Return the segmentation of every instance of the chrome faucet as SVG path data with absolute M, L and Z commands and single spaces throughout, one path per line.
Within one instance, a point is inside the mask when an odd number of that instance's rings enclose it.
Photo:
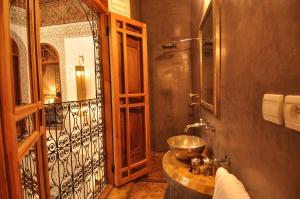
M 215 127 L 211 125 L 208 121 L 201 118 L 200 117 L 200 121 L 196 123 L 186 125 L 185 129 L 184 130 L 185 133 L 187 133 L 190 128 L 201 128 L 205 127 L 206 130 L 210 130 L 215 131 Z
M 187 133 L 190 128 L 201 128 L 206 126 L 207 122 L 205 122 L 205 120 L 201 118 L 200 119 L 199 123 L 190 124 L 186 125 L 185 129 L 184 130 L 185 133 Z

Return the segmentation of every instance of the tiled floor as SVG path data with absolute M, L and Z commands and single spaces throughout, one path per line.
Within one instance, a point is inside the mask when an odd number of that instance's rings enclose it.
M 168 184 L 166 183 L 146 182 L 138 182 L 134 184 L 132 189 L 130 193 L 128 198 L 133 199 L 163 199 L 165 191 L 168 186 Z
M 119 188 L 115 187 L 113 189 L 110 193 L 107 199 L 163 199 L 165 191 L 168 186 L 168 185 L 165 180 L 163 175 L 163 171 L 161 162 L 163 154 L 161 153 L 157 153 L 153 154 L 151 162 L 152 162 L 152 171 L 150 174 L 139 179 L 134 182 L 129 183 Z

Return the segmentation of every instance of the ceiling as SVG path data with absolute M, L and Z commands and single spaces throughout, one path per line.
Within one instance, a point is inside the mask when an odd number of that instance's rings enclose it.
M 48 26 L 66 24 L 80 22 L 87 21 L 87 19 L 86 12 L 90 13 L 91 11 L 82 0 L 81 1 L 75 0 L 40 0 L 40 18 L 41 26 Z M 10 0 L 11 4 L 15 6 L 20 7 L 25 9 L 27 7 L 26 4 L 26 0 Z
M 40 0 L 40 4 L 50 3 L 59 1 L 61 0 Z
M 26 4 L 25 0 L 10 0 L 10 4 L 18 7 L 25 8 L 26 8 L 26 6 L 25 2 Z
M 87 21 L 87 17 L 85 11 L 91 12 L 89 11 L 92 11 L 84 4 L 82 0 L 81 0 L 82 4 L 77 0 L 40 0 L 40 11 L 41 9 L 40 16 L 41 26 L 45 26 L 58 25 L 72 23 Z

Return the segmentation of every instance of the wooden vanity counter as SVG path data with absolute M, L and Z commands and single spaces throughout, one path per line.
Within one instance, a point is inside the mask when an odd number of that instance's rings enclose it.
M 201 194 L 201 195 L 205 195 L 209 198 L 213 195 L 215 182 L 215 177 L 213 176 L 195 175 L 190 172 L 190 165 L 181 161 L 178 160 L 173 153 L 169 151 L 164 155 L 162 163 L 163 164 L 163 168 L 170 186 L 175 186 L 176 183 L 180 184 L 185 187 L 189 191 L 190 191 Z M 185 194 L 183 190 L 181 194 Z

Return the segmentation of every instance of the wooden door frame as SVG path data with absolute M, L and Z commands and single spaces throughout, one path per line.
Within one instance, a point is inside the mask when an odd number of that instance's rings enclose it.
M 6 164 L 4 150 L 3 139 L 3 135 L 1 123 L 1 114 L 0 116 L 0 182 L 7 182 L 6 167 L 5 162 Z M 8 186 L 7 188 L 7 183 L 1 183 L 0 190 L 0 198 L 2 198 L 4 199 L 9 197 Z
M 1 43 L 0 54 L 0 97 L 1 95 L 0 104 L 1 123 L 0 136 L 0 176 L 0 193 L 1 198 L 13 198 L 15 199 L 22 198 L 22 192 L 19 183 L 20 179 L 18 159 L 18 149 L 17 144 L 14 103 L 13 96 L 8 92 L 13 90 L 11 82 L 10 84 L 11 74 L 10 43 L 10 33 L 9 20 L 10 16 L 9 5 L 9 0 L 0 0 L 0 39 Z M 107 186 L 99 198 L 102 198 L 106 196 L 110 190 L 114 181 L 113 173 L 111 169 L 113 164 L 112 126 L 111 107 L 110 69 L 109 58 L 109 50 L 108 39 L 106 29 L 108 21 L 108 13 L 107 0 L 82 0 L 97 12 L 101 18 L 99 22 L 99 26 L 102 30 L 98 33 L 102 40 L 102 49 L 101 49 L 103 65 L 103 74 L 105 105 L 105 130 L 106 162 Z M 35 27 L 33 27 L 36 33 L 35 43 L 36 53 L 40 52 L 39 29 L 39 15 L 36 15 L 36 20 L 34 21 Z M 36 65 L 42 66 L 40 56 L 37 56 Z M 39 5 L 39 1 L 35 0 L 34 4 L 36 10 Z M 36 108 L 43 107 L 43 103 L 39 103 Z M 49 198 L 49 188 L 47 188 L 47 195 Z M 47 151 L 44 151 L 44 156 L 47 157 Z M 50 182 L 46 179 L 44 179 L 46 184 Z M 34 37 L 31 34 L 30 37 Z M 38 74 L 39 77 L 42 74 Z
M 99 198 L 104 198 L 108 194 L 112 187 L 114 183 L 113 162 L 114 162 L 113 151 L 113 144 L 112 111 L 112 98 L 111 89 L 110 62 L 109 37 L 107 29 L 109 21 L 108 0 L 83 0 L 86 4 L 92 8 L 100 16 L 100 20 L 97 26 L 100 28 L 99 35 L 101 39 L 101 49 L 98 53 L 102 53 L 100 57 L 102 57 L 103 71 L 102 75 L 103 79 L 102 81 L 104 88 L 104 106 L 105 136 L 106 158 L 106 167 L 107 181 L 108 185 Z
M 120 128 L 119 120 L 120 104 L 119 100 L 120 96 L 130 97 L 139 96 L 144 97 L 144 103 L 143 101 L 144 106 L 136 106 L 137 107 L 144 107 L 145 121 L 145 145 L 146 159 L 139 162 L 129 165 L 128 174 L 128 179 L 122 179 L 118 176 L 122 170 L 122 165 L 120 158 L 120 154 L 114 150 L 114 166 L 115 172 L 114 180 L 115 180 L 114 184 L 117 186 L 121 185 L 148 173 L 151 171 L 151 160 L 150 137 L 150 126 L 149 119 L 150 115 L 149 110 L 149 98 L 148 75 L 148 64 L 147 41 L 147 26 L 143 23 L 114 13 L 110 13 L 109 19 L 110 31 L 110 46 L 111 50 L 110 54 L 111 66 L 111 76 L 113 82 L 111 91 L 113 111 L 112 113 L 113 117 L 112 123 L 113 127 L 113 139 L 114 149 L 121 148 L 121 145 L 119 141 L 120 136 L 118 131 Z M 124 70 L 127 71 L 127 50 L 124 50 L 127 46 L 126 45 L 126 35 L 127 35 L 142 39 L 142 49 L 143 76 L 143 94 L 124 94 L 119 94 L 119 77 L 114 78 L 119 73 L 118 64 L 118 60 L 114 57 L 119 53 L 116 50 L 118 45 L 116 41 L 116 36 L 117 32 L 122 32 L 123 46 L 124 54 Z M 146 169 L 142 169 L 143 172 L 137 172 L 136 174 L 130 175 L 130 167 L 137 167 L 143 164 L 147 164 Z M 138 33 L 124 29 L 127 27 L 124 24 L 130 24 L 137 27 L 141 29 L 141 33 Z M 123 22 L 123 27 L 119 28 L 116 27 L 116 23 L 112 22 L 112 20 L 118 21 L 118 20 Z M 127 81 L 127 74 L 125 74 L 124 81 Z M 128 119 L 129 113 L 126 111 L 126 116 Z M 128 88 L 126 88 L 126 82 L 125 85 L 125 93 Z M 127 143 L 130 141 L 127 135 Z M 127 146 L 129 153 L 130 155 L 130 150 Z M 135 107 L 135 105 L 131 106 Z
M 1 115 L 3 146 L 4 146 L 2 151 L 5 155 L 5 161 L 7 178 L 7 182 L 1 182 L 3 186 L 7 185 L 9 198 L 22 198 L 21 180 L 20 171 L 20 162 L 32 147 L 34 147 L 36 151 L 36 169 L 38 181 L 38 192 L 41 199 L 46 198 L 45 175 L 44 171 L 48 170 L 43 168 L 45 158 L 42 149 L 43 128 L 40 128 L 40 113 L 43 109 L 41 93 L 38 89 L 38 84 L 41 79 L 39 73 L 41 72 L 37 61 L 36 51 L 37 53 L 35 36 L 36 24 L 35 20 L 36 12 L 36 1 L 28 1 L 28 16 L 29 24 L 28 29 L 30 34 L 28 36 L 29 41 L 28 50 L 31 70 L 30 71 L 30 83 L 31 87 L 32 101 L 30 104 L 16 107 L 14 103 L 13 90 L 11 53 L 10 36 L 10 16 L 9 1 L 5 0 L 0 2 L 0 24 L 1 28 L 0 38 L 3 45 L 1 49 L 0 76 L 0 84 L 1 104 L 0 102 Z M 27 137 L 23 142 L 18 143 L 17 138 L 16 122 L 21 119 L 25 118 L 30 115 L 33 115 L 35 122 L 36 120 L 34 132 Z
M 109 49 L 109 41 L 107 29 L 108 25 L 108 15 L 104 13 L 101 17 L 100 25 L 102 42 L 102 50 L 103 72 L 104 94 L 105 126 L 105 131 L 106 137 L 105 135 L 106 147 L 107 175 L 108 184 L 113 185 L 114 183 L 114 179 L 113 166 L 114 162 L 113 151 L 113 135 L 112 112 L 112 105 L 111 82 L 110 70 Z
M 22 198 L 21 192 L 21 188 L 18 183 L 20 178 L 18 164 L 18 150 L 16 146 L 17 142 L 16 133 L 16 125 L 15 123 L 13 97 L 8 91 L 12 91 L 12 83 L 10 83 L 11 70 L 10 47 L 10 42 L 9 11 L 9 0 L 2 0 L 0 3 L 0 38 L 2 45 L 0 51 L 1 58 L 0 61 L 0 94 L 1 98 L 0 102 L 1 118 L 2 130 L 3 146 L 3 150 L 5 158 L 7 180 L 5 183 L 0 181 L 1 185 L 7 184 L 8 190 L 9 198 Z M 4 131 L 9 132 L 11 133 L 4 133 Z
M 112 103 L 111 89 L 110 66 L 109 43 L 109 41 L 107 29 L 109 20 L 108 1 L 106 0 L 82 0 L 100 16 L 100 20 L 97 26 L 100 28 L 99 35 L 101 39 L 101 49 L 98 53 L 102 53 L 100 57 L 102 57 L 103 71 L 103 78 L 102 82 L 104 87 L 104 100 L 105 134 L 106 158 L 106 170 L 108 186 L 104 191 L 103 189 L 103 194 L 101 194 L 100 198 L 105 198 L 105 195 L 108 194 L 114 183 L 113 163 L 114 159 L 113 158 L 113 142 L 112 119 Z

